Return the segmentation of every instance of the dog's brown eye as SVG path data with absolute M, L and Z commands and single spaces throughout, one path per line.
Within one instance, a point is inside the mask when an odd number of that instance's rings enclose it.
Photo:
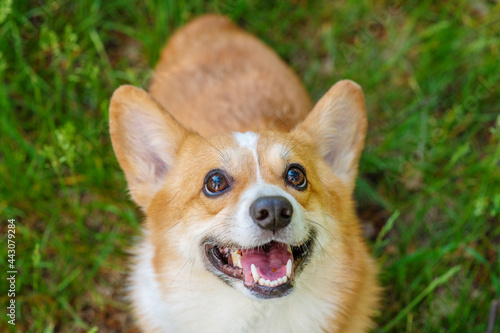
M 204 190 L 205 194 L 210 196 L 218 194 L 224 191 L 229 188 L 229 184 L 227 179 L 221 171 L 215 170 L 206 175 L 205 184 Z
M 304 190 L 307 186 L 307 181 L 306 177 L 305 172 L 301 166 L 297 165 L 293 164 L 295 165 L 290 165 L 287 170 L 286 173 L 285 179 L 288 184 L 299 190 Z

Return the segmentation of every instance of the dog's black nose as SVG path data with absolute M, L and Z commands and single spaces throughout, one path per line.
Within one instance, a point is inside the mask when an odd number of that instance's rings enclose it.
M 269 230 L 276 231 L 287 226 L 291 221 L 293 213 L 293 208 L 290 202 L 285 197 L 279 196 L 268 196 L 262 197 L 254 201 L 250 208 L 250 215 L 255 223 L 261 228 Z

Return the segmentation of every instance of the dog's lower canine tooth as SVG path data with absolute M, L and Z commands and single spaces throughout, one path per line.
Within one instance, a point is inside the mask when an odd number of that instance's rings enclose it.
M 251 271 L 254 281 L 254 282 L 258 282 L 260 278 L 260 276 L 255 265 L 253 264 L 251 264 Z
M 291 277 L 292 269 L 292 263 L 291 259 L 289 259 L 286 266 L 286 275 L 289 279 Z

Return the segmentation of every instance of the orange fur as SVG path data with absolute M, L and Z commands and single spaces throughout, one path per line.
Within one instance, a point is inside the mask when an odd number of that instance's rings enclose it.
M 226 18 L 212 15 L 208 15 L 197 19 L 173 35 L 162 53 L 149 89 L 152 96 L 157 100 L 178 120 L 202 135 L 207 136 L 228 131 L 252 131 L 265 128 L 288 130 L 304 118 L 311 108 L 311 102 L 299 79 L 273 51 L 254 37 L 235 26 Z
M 217 299 L 234 300 L 234 304 L 223 304 L 236 316 L 243 317 L 263 304 L 281 304 L 282 309 L 293 309 L 302 302 L 293 295 L 300 295 L 318 306 L 316 327 L 309 326 L 310 331 L 337 332 L 365 332 L 371 327 L 378 301 L 379 290 L 376 267 L 362 238 L 352 196 L 359 158 L 364 144 L 366 128 L 366 114 L 361 87 L 350 81 L 342 81 L 333 86 L 309 113 L 312 107 L 309 97 L 295 74 L 265 45 L 223 17 L 208 15 L 197 19 L 174 34 L 162 53 L 150 86 L 149 93 L 130 86 L 120 87 L 113 95 L 110 107 L 110 129 L 114 150 L 127 179 L 132 197 L 146 214 L 144 241 L 138 246 L 131 293 L 135 315 L 142 330 L 148 332 L 179 331 L 197 327 L 195 321 L 231 322 L 223 313 L 220 319 L 212 317 L 219 315 L 205 302 L 217 303 Z M 296 292 L 277 300 L 254 300 L 223 283 L 207 268 L 200 245 L 204 237 L 217 235 L 229 241 L 229 233 L 243 199 L 257 184 L 264 184 L 292 198 L 308 219 L 300 222 L 302 226 L 316 228 L 319 235 L 310 262 L 296 280 Z M 204 177 L 211 169 L 223 169 L 232 178 L 230 191 L 213 199 L 202 192 Z M 309 186 L 306 191 L 297 191 L 282 180 L 288 163 L 298 163 L 306 167 Z M 279 326 L 279 320 L 294 319 L 294 310 L 273 309 L 276 323 L 264 322 L 254 329 L 260 331 L 274 327 L 291 332 L 300 328 Z M 257 138 L 254 154 L 235 139 L 233 132 L 254 131 Z M 145 311 L 143 278 L 150 278 L 155 299 L 149 302 L 160 302 Z

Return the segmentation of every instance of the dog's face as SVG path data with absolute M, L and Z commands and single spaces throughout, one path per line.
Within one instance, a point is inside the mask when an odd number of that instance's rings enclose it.
M 314 153 L 314 147 L 304 141 L 304 137 L 272 132 L 246 132 L 219 136 L 206 140 L 196 136 L 189 137 L 180 149 L 178 158 L 163 187 L 153 199 L 148 210 L 153 235 L 162 235 L 158 240 L 158 247 L 172 247 L 172 239 L 176 244 L 177 252 L 199 265 L 203 265 L 229 285 L 240 290 L 248 289 L 257 297 L 277 297 L 285 295 L 292 289 L 293 282 L 317 247 L 318 237 L 328 229 L 331 233 L 335 227 L 333 223 L 337 201 L 333 197 L 335 193 L 328 193 L 327 188 L 342 189 L 342 182 L 331 172 L 321 169 L 321 158 Z
M 348 235 L 344 221 L 352 219 L 351 195 L 366 128 L 366 121 L 362 93 L 357 85 L 344 81 L 334 86 L 319 103 L 303 123 L 289 133 L 266 130 L 255 132 L 221 134 L 210 138 L 204 138 L 185 129 L 173 119 L 143 91 L 130 87 L 120 88 L 112 98 L 110 125 L 114 149 L 127 178 L 132 196 L 148 215 L 147 227 L 155 249 L 153 265 L 159 273 L 168 268 L 179 271 L 186 263 L 218 277 L 228 285 L 251 297 L 264 298 L 282 297 L 292 292 L 303 271 L 324 251 L 335 247 L 335 238 Z M 342 255 L 329 250 L 328 256 Z

